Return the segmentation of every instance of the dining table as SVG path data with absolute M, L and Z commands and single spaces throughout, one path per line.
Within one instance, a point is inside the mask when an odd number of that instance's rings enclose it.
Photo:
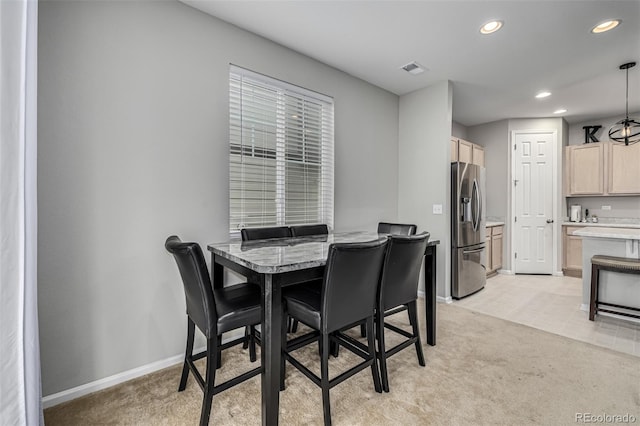
M 261 361 L 263 369 L 261 377 L 261 403 L 262 425 L 278 425 L 279 405 L 281 349 L 282 341 L 281 331 L 282 321 L 282 288 L 322 278 L 328 253 L 329 246 L 334 243 L 362 242 L 375 240 L 387 235 L 366 231 L 331 233 L 324 235 L 246 241 L 232 240 L 226 242 L 209 244 L 208 248 L 212 257 L 212 282 L 214 287 L 222 287 L 224 283 L 224 273 L 225 267 L 246 277 L 247 281 L 259 284 L 261 288 Z M 425 253 L 425 293 L 427 340 L 428 345 L 435 345 L 436 315 L 436 247 L 439 241 L 435 240 L 428 243 Z

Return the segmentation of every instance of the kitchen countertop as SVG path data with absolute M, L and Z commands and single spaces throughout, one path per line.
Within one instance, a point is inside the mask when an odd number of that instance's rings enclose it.
M 640 223 L 612 223 L 600 222 L 596 223 L 586 222 L 567 222 L 562 223 L 563 226 L 590 227 L 616 228 L 640 229 Z
M 573 235 L 584 237 L 603 238 L 630 240 L 640 240 L 640 228 L 630 228 L 608 227 L 584 227 L 573 232 Z
M 485 223 L 486 227 L 504 226 L 505 223 L 504 222 L 500 222 L 488 221 L 486 222 Z

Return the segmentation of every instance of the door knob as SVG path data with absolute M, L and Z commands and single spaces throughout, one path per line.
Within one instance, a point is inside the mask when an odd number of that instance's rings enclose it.
M 547 218 L 546 223 L 550 224 L 548 223 L 552 223 L 555 221 L 552 219 L 548 219 Z

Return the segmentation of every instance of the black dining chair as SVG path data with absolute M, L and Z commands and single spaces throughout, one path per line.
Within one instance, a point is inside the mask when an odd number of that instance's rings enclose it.
M 266 239 L 279 238 L 283 238 L 292 237 L 291 230 L 288 226 L 283 226 L 281 227 L 273 227 L 251 228 L 241 228 L 241 235 L 242 241 L 248 241 Z
M 387 366 L 387 358 L 414 344 L 419 364 L 424 367 L 425 363 L 419 333 L 416 304 L 420 271 L 429 236 L 426 231 L 418 235 L 408 236 L 390 235 L 382 271 L 382 276 L 378 290 L 376 313 L 376 335 L 383 390 L 389 393 L 389 382 Z M 398 313 L 407 310 L 412 332 L 408 332 L 385 321 L 385 317 Z M 407 339 L 392 348 L 386 350 L 385 339 L 385 329 L 391 330 Z
M 308 236 L 324 235 L 328 235 L 329 232 L 327 224 L 317 224 L 315 225 L 303 225 L 291 226 L 291 232 L 293 237 Z M 321 290 L 322 280 L 315 280 L 317 281 L 309 282 L 304 284 L 310 289 L 315 291 L 319 293 Z M 289 327 L 289 331 L 295 333 L 298 329 L 298 321 L 293 319 Z
M 322 235 L 327 235 L 329 232 L 327 224 L 317 224 L 315 225 L 299 225 L 290 227 L 291 231 L 293 237 L 307 236 Z
M 402 235 L 413 235 L 416 233 L 417 229 L 416 225 L 412 224 L 404 224 L 384 222 L 379 222 L 377 232 L 381 234 Z
M 284 292 L 284 309 L 289 316 L 312 328 L 314 332 L 295 338 L 286 343 L 286 330 L 283 326 L 283 349 L 284 355 L 281 367 L 281 388 L 285 389 L 286 360 L 322 389 L 324 424 L 331 425 L 329 389 L 365 368 L 371 368 L 375 391 L 381 393 L 381 386 L 375 351 L 374 318 L 377 291 L 387 242 L 386 237 L 372 242 L 331 244 L 329 248 L 323 280 L 323 286 L 320 294 L 298 286 L 292 286 Z M 362 362 L 332 379 L 329 379 L 328 363 L 331 339 L 362 358 Z M 292 352 L 306 345 L 318 341 L 321 353 L 320 378 L 292 356 Z M 368 346 L 341 332 L 344 328 L 366 321 L 368 333 Z
M 182 372 L 178 391 L 184 391 L 190 371 L 204 393 L 200 419 L 200 426 L 208 425 L 211 409 L 213 396 L 261 373 L 262 367 L 255 368 L 218 385 L 215 385 L 216 367 L 223 350 L 247 341 L 250 347 L 250 359 L 253 363 L 256 359 L 255 346 L 255 326 L 261 322 L 261 297 L 259 287 L 245 283 L 214 289 L 211 285 L 205 260 L 199 244 L 192 242 L 183 242 L 176 236 L 170 236 L 165 243 L 165 249 L 175 257 L 183 283 L 186 301 L 187 321 L 187 342 Z M 221 343 L 222 334 L 229 331 L 249 326 L 250 334 L 226 343 Z M 197 354 L 193 354 L 195 326 L 205 335 L 207 341 L 206 350 Z M 195 361 L 206 357 L 206 369 L 204 379 L 195 365 Z
M 282 238 L 288 238 L 292 237 L 291 227 L 282 226 L 280 227 L 272 227 L 250 228 L 241 228 L 241 238 L 243 242 L 256 240 Z M 290 331 L 297 331 L 297 324 L 291 320 L 288 322 Z M 249 330 L 248 327 L 245 331 L 245 336 L 249 336 Z M 242 347 L 246 349 L 248 343 L 245 343 Z
M 377 231 L 379 234 L 400 235 L 410 236 L 411 235 L 415 235 L 418 227 L 414 224 L 405 224 L 385 222 L 379 222 L 378 225 Z M 360 330 L 361 336 L 364 337 L 366 336 L 366 330 L 364 324 L 362 324 Z

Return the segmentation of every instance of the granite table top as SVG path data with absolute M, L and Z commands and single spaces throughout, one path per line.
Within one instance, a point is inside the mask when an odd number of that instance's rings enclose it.
M 226 242 L 209 244 L 207 249 L 215 254 L 260 273 L 280 273 L 316 267 L 325 265 L 329 247 L 333 243 L 362 242 L 373 241 L 382 238 L 386 238 L 386 234 L 380 234 L 376 232 L 359 231 L 351 232 L 334 233 L 326 235 L 246 241 L 234 240 Z M 429 245 L 439 244 L 438 240 L 430 241 Z

